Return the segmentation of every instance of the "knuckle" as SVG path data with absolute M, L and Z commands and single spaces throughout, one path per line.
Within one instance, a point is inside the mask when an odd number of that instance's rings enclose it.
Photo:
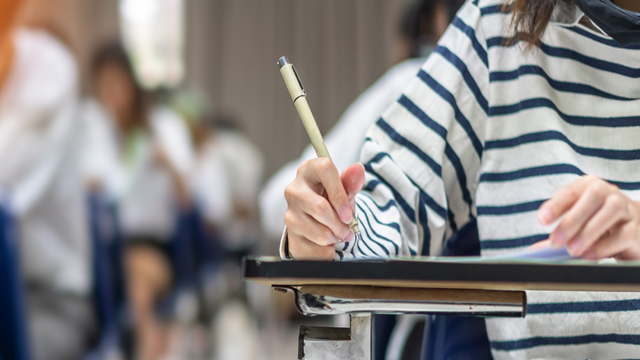
M 300 165 L 297 170 L 297 176 L 299 177 L 303 175 L 303 174 L 307 172 L 310 166 L 311 160 L 304 160 Z
M 329 205 L 325 199 L 321 197 L 317 197 L 313 202 L 312 206 L 312 210 L 313 215 L 318 216 L 320 216 L 325 214 L 330 210 L 330 206 Z
M 319 158 L 315 160 L 319 169 L 324 170 L 330 169 L 333 165 L 331 159 L 327 158 Z
M 609 193 L 610 192 L 610 188 L 603 182 L 601 181 L 597 181 L 599 182 L 594 182 L 589 188 L 592 193 L 597 197 L 602 198 L 606 197 Z
M 614 194 L 616 195 L 609 196 L 607 200 L 607 201 L 614 211 L 618 212 L 624 210 L 626 206 L 626 201 L 618 194 Z
M 291 228 L 295 223 L 295 218 L 296 218 L 294 214 L 291 210 L 288 210 L 285 214 L 284 218 L 284 222 L 287 227 Z
M 327 229 L 322 229 L 324 230 L 320 230 L 316 238 L 316 243 L 322 246 L 326 246 L 332 244 L 333 242 L 333 236 L 331 232 Z
M 290 183 L 285 189 L 284 193 L 285 199 L 288 203 L 290 203 L 292 199 L 296 197 L 295 183 Z

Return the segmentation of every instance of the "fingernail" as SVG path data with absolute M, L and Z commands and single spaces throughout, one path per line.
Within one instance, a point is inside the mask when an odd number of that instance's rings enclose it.
M 543 208 L 538 211 L 538 220 L 541 224 L 546 225 L 552 222 L 552 219 L 553 215 L 549 209 L 547 208 Z
M 568 250 L 569 254 L 575 257 L 579 254 L 581 250 L 583 245 L 583 241 L 581 239 L 577 238 L 570 242 L 568 246 Z
M 595 251 L 590 251 L 586 253 L 582 256 L 583 259 L 588 260 L 597 260 L 596 254 Z
M 355 236 L 354 232 L 351 230 L 350 230 L 347 236 L 343 239 L 345 242 L 349 242 L 353 240 Z
M 565 246 L 566 240 L 565 236 L 559 231 L 554 232 L 556 233 L 552 233 L 551 240 L 551 247 L 554 249 L 560 249 Z
M 351 210 L 348 206 L 345 206 L 341 208 L 338 214 L 342 222 L 346 223 L 344 224 L 349 224 L 351 221 L 352 217 Z

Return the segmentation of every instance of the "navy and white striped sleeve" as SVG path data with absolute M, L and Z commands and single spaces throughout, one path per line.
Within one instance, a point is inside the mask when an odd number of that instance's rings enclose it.
M 356 205 L 362 239 L 357 242 L 338 244 L 336 254 L 337 258 L 436 255 L 441 251 L 444 240 L 455 230 L 475 217 L 474 196 L 484 143 L 484 131 L 488 110 L 489 68 L 486 43 L 481 25 L 481 12 L 473 2 L 468 2 L 461 10 L 441 40 L 438 47 L 409 85 L 401 97 L 378 121 L 369 131 L 361 155 L 361 160 L 366 169 L 365 189 L 357 196 Z

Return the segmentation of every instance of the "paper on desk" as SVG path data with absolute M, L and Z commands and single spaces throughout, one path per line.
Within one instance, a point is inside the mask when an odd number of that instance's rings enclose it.
M 518 261 L 522 261 L 559 262 L 571 260 L 580 260 L 571 256 L 565 248 L 559 249 L 545 248 L 537 250 L 524 250 L 519 252 L 500 255 L 490 256 L 438 257 L 401 257 L 395 259 L 418 261 L 430 261 L 481 262 L 490 262 L 497 261 L 501 262 Z M 359 257 L 354 259 L 346 259 L 341 261 L 356 261 L 360 262 L 367 261 L 386 261 L 391 259 L 383 257 Z
M 502 255 L 487 257 L 483 257 L 482 260 L 521 260 L 525 259 L 530 260 L 544 260 L 557 261 L 570 260 L 574 258 L 570 255 L 566 248 L 558 249 L 546 248 L 538 250 L 527 250 L 511 254 Z

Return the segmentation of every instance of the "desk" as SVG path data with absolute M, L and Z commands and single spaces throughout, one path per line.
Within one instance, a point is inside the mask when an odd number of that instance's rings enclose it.
M 371 359 L 371 333 L 372 325 L 371 313 L 394 314 L 408 313 L 503 317 L 524 317 L 526 313 L 526 290 L 567 291 L 640 292 L 640 263 L 597 264 L 583 261 L 555 263 L 493 261 L 489 262 L 469 258 L 447 259 L 400 259 L 365 261 L 328 262 L 316 261 L 281 261 L 276 258 L 246 258 L 243 262 L 243 278 L 284 291 L 290 290 L 295 293 L 296 305 L 304 315 L 351 314 L 351 329 L 338 329 L 302 327 L 299 342 L 299 359 Z

